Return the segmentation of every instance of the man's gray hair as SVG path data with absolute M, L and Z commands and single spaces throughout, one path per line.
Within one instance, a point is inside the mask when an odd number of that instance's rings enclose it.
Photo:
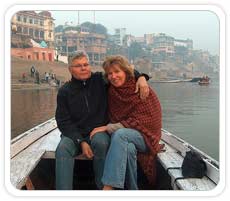
M 83 50 L 79 50 L 74 53 L 68 56 L 68 64 L 70 65 L 74 60 L 83 58 L 83 57 L 87 58 L 88 62 L 89 61 L 89 57 L 87 53 Z

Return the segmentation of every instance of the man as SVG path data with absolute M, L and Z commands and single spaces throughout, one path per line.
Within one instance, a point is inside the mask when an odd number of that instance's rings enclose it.
M 72 76 L 71 82 L 70 81 L 60 88 L 57 97 L 56 119 L 58 127 L 62 133 L 60 142 L 56 151 L 56 190 L 72 190 L 73 179 L 74 157 L 82 152 L 87 158 L 93 158 L 93 165 L 95 177 L 95 181 L 98 189 L 102 189 L 103 186 L 101 182 L 101 178 L 103 173 L 105 157 L 110 143 L 110 136 L 105 132 L 99 132 L 90 139 L 89 136 L 90 132 L 95 128 L 106 125 L 108 123 L 107 108 L 107 83 L 106 83 L 102 73 L 98 72 L 94 73 L 91 72 L 88 55 L 82 51 L 78 51 L 75 56 L 69 59 L 69 70 Z M 136 73 L 136 78 L 139 77 L 138 81 L 143 99 L 148 93 L 148 86 L 144 77 L 137 72 Z
M 31 77 L 34 77 L 35 73 L 35 71 L 36 71 L 34 66 L 32 64 L 31 71 Z
M 35 80 L 36 78 L 35 83 L 40 84 L 40 79 L 38 70 L 36 70 L 35 75 Z

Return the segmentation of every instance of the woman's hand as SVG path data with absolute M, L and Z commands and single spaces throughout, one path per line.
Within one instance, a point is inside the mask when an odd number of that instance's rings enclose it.
M 102 127 L 97 127 L 93 129 L 90 133 L 90 141 L 94 135 L 99 132 L 103 132 L 107 131 L 107 127 L 105 126 L 100 126 Z
M 136 88 L 135 92 L 136 94 L 139 90 L 140 94 L 140 98 L 144 100 L 145 99 L 149 96 L 149 87 L 147 82 L 144 76 L 140 76 L 142 77 L 139 77 L 136 83 Z

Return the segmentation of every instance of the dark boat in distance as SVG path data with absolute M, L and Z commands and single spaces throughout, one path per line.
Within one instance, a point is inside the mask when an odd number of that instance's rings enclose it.
M 210 78 L 207 76 L 205 76 L 201 78 L 199 82 L 198 80 L 198 84 L 201 85 L 209 85 L 210 83 Z

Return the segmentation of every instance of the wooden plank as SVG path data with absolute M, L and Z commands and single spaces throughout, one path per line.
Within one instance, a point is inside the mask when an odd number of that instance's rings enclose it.
M 57 121 L 51 121 L 45 124 L 42 124 L 42 126 L 38 127 L 32 131 L 30 133 L 19 139 L 11 145 L 11 149 L 10 153 L 11 157 L 12 158 L 23 150 L 30 145 L 35 141 L 37 140 L 51 131 L 57 127 L 56 122 Z
M 166 144 L 170 144 L 170 146 L 178 151 L 183 156 L 185 156 L 186 152 L 190 150 L 188 147 L 188 144 L 186 143 L 181 139 L 168 132 L 164 130 L 162 130 L 162 141 L 168 143 Z
M 35 189 L 31 180 L 29 176 L 26 181 L 26 185 L 25 183 L 27 190 L 35 190 Z
M 164 144 L 165 145 L 163 150 L 161 151 L 164 152 L 174 152 L 174 153 L 178 151 L 171 146 L 165 142 L 161 140 L 160 139 L 160 144 Z
M 41 144 L 41 149 L 43 149 L 47 151 L 48 152 L 55 152 L 56 149 L 58 144 L 59 143 L 61 138 L 60 137 L 61 133 L 57 127 L 56 129 L 52 131 L 46 136 L 42 145 Z
M 16 187 L 18 189 L 20 189 L 25 185 L 27 178 L 39 162 L 41 158 L 45 151 L 46 150 L 38 150 L 29 152 L 25 151 L 24 153 L 22 152 L 11 160 L 11 163 L 10 168 L 11 168 L 10 172 L 10 176 L 12 185 Z
M 202 178 L 201 179 L 197 178 L 179 179 L 175 181 L 176 177 L 177 178 L 183 177 L 181 170 L 174 169 L 170 169 L 172 170 L 169 170 L 169 175 L 171 176 L 172 180 L 172 187 L 176 189 L 178 188 L 182 190 L 195 191 L 200 191 L 211 190 L 216 187 L 216 184 L 209 179 L 209 178 L 205 176 Z M 176 185 L 178 186 L 175 186 Z
M 42 158 L 47 159 L 55 159 L 55 152 L 51 151 L 46 151 L 42 157 Z M 75 160 L 93 160 L 88 158 L 82 154 L 79 155 L 74 157 Z
M 214 182 L 217 184 L 219 183 L 219 175 L 220 177 L 219 172 L 219 168 L 218 168 L 208 161 L 208 159 L 204 159 L 205 162 L 207 167 L 207 171 L 206 175 Z
M 11 140 L 11 144 L 12 144 L 24 137 L 33 131 L 38 129 L 38 128 L 43 126 L 44 125 L 48 123 L 56 123 L 56 122 L 55 118 L 52 118 L 48 120 L 47 121 L 40 124 L 21 134 Z
M 26 182 L 28 177 L 33 170 L 37 165 L 45 152 L 45 150 L 40 148 L 44 141 L 44 137 L 36 141 L 27 148 L 21 152 L 11 159 L 10 172 L 10 177 L 12 185 L 19 189 L 20 189 L 24 186 Z
M 181 167 L 182 165 L 183 159 L 184 158 L 177 153 L 173 152 L 161 152 L 163 153 L 158 153 L 157 157 L 159 161 L 165 169 L 167 171 L 168 168 L 171 167 Z

